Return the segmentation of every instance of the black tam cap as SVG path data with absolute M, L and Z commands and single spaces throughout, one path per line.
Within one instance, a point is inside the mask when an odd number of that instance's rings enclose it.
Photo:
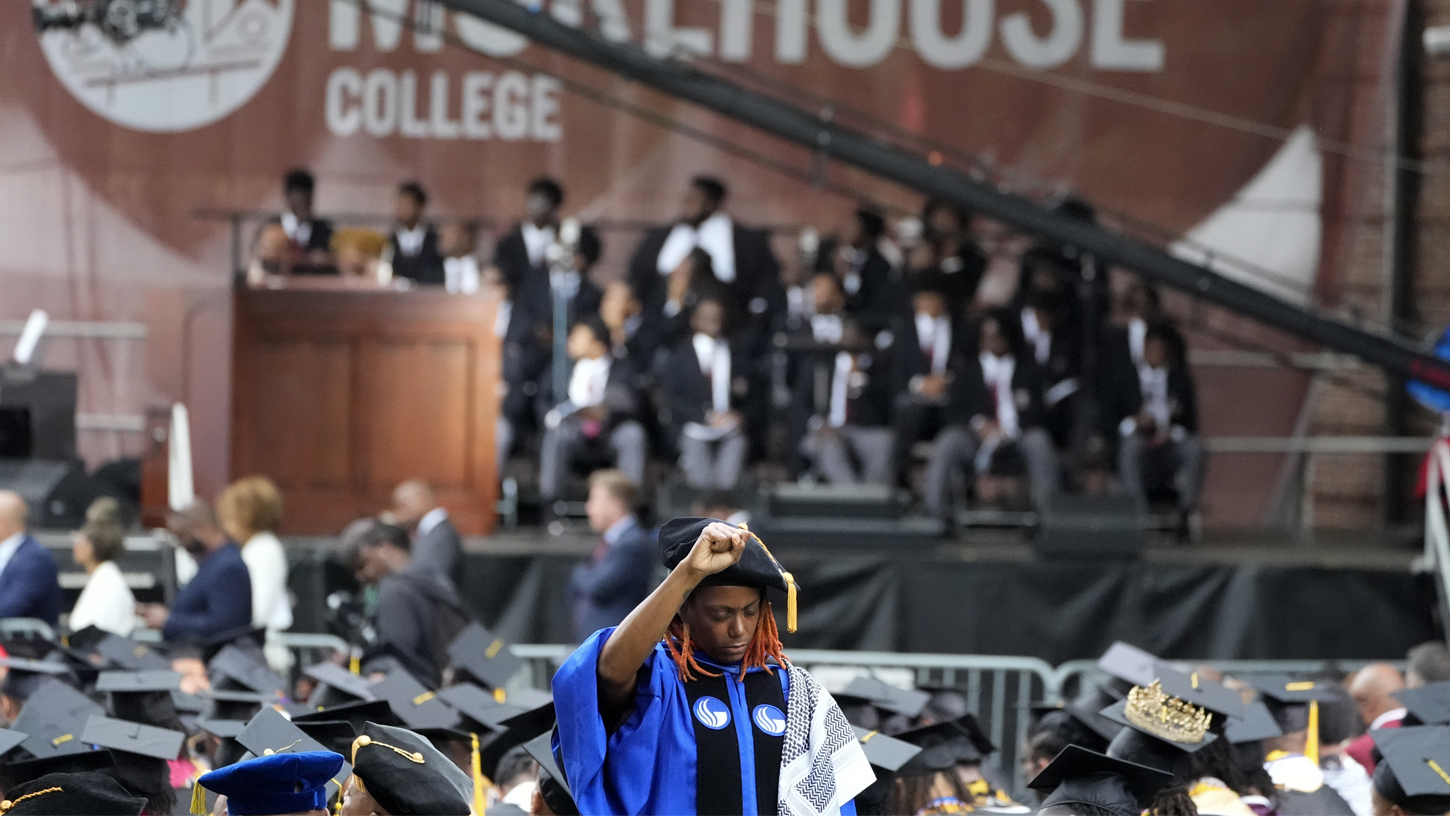
M 795 633 L 797 626 L 796 596 L 798 588 L 794 578 L 769 551 L 759 537 L 752 533 L 746 543 L 739 562 L 704 579 L 699 586 L 741 586 L 762 589 L 777 589 L 787 594 L 787 630 Z M 672 570 L 686 558 L 706 527 L 713 523 L 737 527 L 719 519 L 686 517 L 673 519 L 660 527 L 659 536 L 664 566 Z M 749 532 L 745 524 L 737 528 Z
M 1373 785 L 1380 796 L 1409 813 L 1444 813 L 1450 810 L 1450 731 L 1440 726 L 1414 726 L 1395 729 L 1380 729 L 1369 733 L 1384 759 L 1375 767 Z
M 146 799 L 132 796 L 115 780 L 96 772 L 53 773 L 13 788 L 6 793 L 6 801 L 0 804 L 0 815 L 13 816 L 138 816 L 147 803 Z
M 362 782 L 365 789 L 386 812 L 398 816 L 469 816 L 474 782 L 422 736 L 405 729 L 368 723 L 352 747 L 353 773 Z
M 1027 785 L 1032 789 L 1049 793 L 1039 807 L 1089 805 L 1120 816 L 1137 816 L 1146 809 L 1153 796 L 1172 780 L 1172 775 L 1158 769 L 1111 757 L 1070 744 Z

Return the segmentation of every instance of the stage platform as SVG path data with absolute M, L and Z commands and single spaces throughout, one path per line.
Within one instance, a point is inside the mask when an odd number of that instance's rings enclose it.
M 1420 547 L 1412 530 L 1377 534 L 1325 535 L 1302 539 L 1269 532 L 1210 533 L 1204 541 L 1187 546 L 1153 538 L 1134 561 L 1040 561 L 1022 531 L 975 531 L 964 537 L 902 548 L 771 545 L 802 585 L 800 631 L 785 638 L 788 647 L 1035 656 L 1054 664 L 1097 656 L 1116 639 L 1128 640 L 1170 659 L 1402 659 L 1409 646 L 1440 637 L 1431 577 L 1410 572 Z M 467 605 L 511 642 L 554 643 L 572 641 L 568 594 L 569 573 L 592 551 L 596 538 L 582 534 L 550 535 L 533 529 L 465 540 L 467 556 L 460 583 Z M 336 540 L 327 538 L 289 538 L 299 630 L 323 631 L 325 598 L 349 583 Z

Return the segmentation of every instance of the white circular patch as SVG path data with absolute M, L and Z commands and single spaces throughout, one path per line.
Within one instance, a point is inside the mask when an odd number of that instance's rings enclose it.
M 703 696 L 697 700 L 693 707 L 694 716 L 705 726 L 714 730 L 724 729 L 730 722 L 730 713 L 728 707 L 719 699 L 709 696 Z
M 74 97 L 95 113 L 116 124 L 147 132 L 178 132 L 202 127 L 226 117 L 251 99 L 269 79 L 289 44 L 295 0 L 35 0 L 35 23 L 41 47 L 53 72 Z
M 754 709 L 752 716 L 757 727 L 766 734 L 778 737 L 785 733 L 787 723 L 785 715 L 779 708 L 768 704 L 761 704 Z

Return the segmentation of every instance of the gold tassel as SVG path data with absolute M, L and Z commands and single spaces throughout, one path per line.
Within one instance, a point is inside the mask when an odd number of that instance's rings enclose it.
M 206 797 L 205 788 L 198 782 L 194 782 L 190 806 L 190 813 L 194 816 L 205 816 L 208 812 L 206 806 Z
M 356 675 L 360 675 L 360 656 L 358 653 L 354 652 L 350 657 L 349 669 L 352 674 Z
M 1317 701 L 1312 699 L 1309 704 L 1308 729 L 1305 746 L 1305 756 L 1311 760 L 1317 768 L 1319 764 L 1319 713 Z
M 797 586 L 791 573 L 785 572 L 783 576 L 787 583 L 787 629 L 789 633 L 796 633 L 798 622 L 797 609 Z
M 487 792 L 492 786 L 491 781 L 482 774 L 481 765 L 480 741 L 477 733 L 471 733 L 472 748 L 471 759 L 473 782 L 473 807 L 475 816 L 485 816 L 486 810 Z

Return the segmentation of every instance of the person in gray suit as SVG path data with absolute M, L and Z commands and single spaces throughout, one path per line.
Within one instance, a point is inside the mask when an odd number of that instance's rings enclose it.
M 455 576 L 462 565 L 461 537 L 451 521 L 446 510 L 439 505 L 429 485 L 421 480 L 410 480 L 400 485 L 394 490 L 392 515 L 398 524 L 412 533 L 412 562 L 414 569 L 436 572 L 453 584 Z
M 655 587 L 656 547 L 648 531 L 643 528 L 633 514 L 638 495 L 636 485 L 620 470 L 601 470 L 591 473 L 586 511 L 592 529 L 602 535 L 589 560 L 576 567 L 571 578 L 570 597 L 576 640 L 582 642 L 598 630 L 619 624 Z

